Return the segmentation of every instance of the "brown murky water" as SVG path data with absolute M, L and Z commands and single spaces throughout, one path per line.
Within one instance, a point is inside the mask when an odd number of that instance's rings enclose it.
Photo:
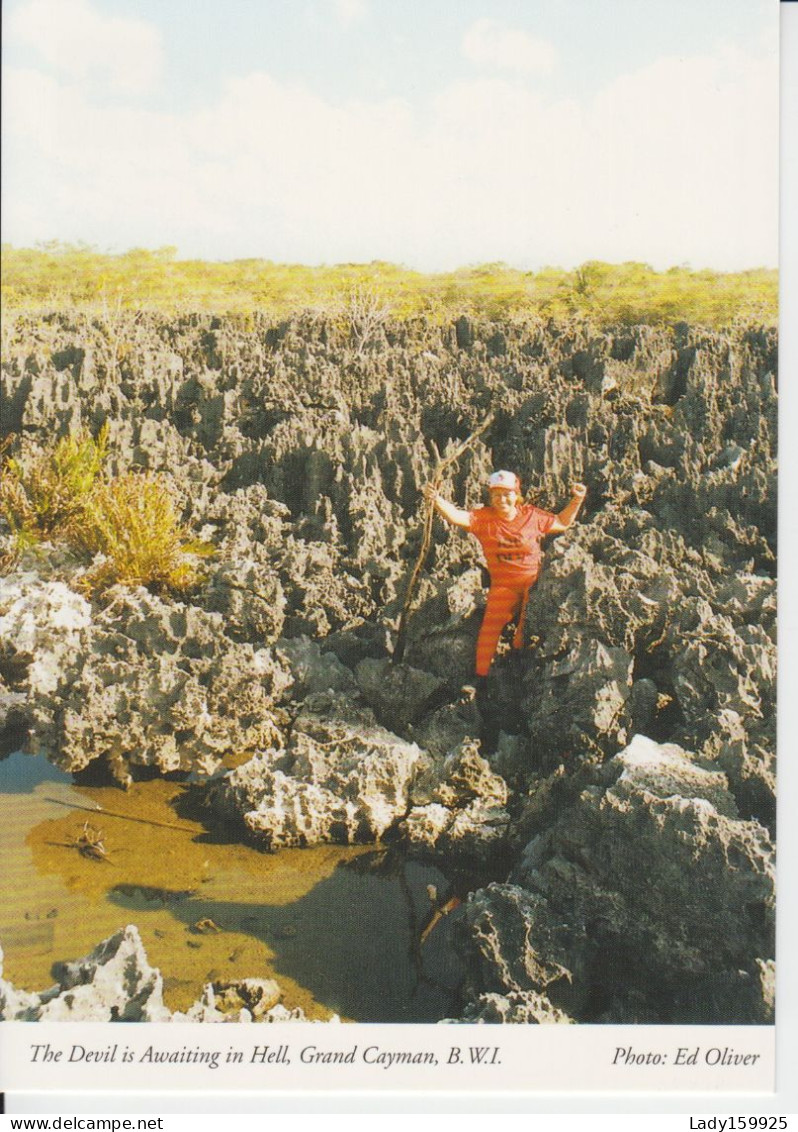
M 458 912 L 446 917 L 419 948 L 419 933 L 429 910 L 428 883 L 445 892 L 448 883 L 439 872 L 382 849 L 325 847 L 268 854 L 224 838 L 190 815 L 184 784 L 160 779 L 137 783 L 126 792 L 113 787 L 77 785 L 42 759 L 16 753 L 0 763 L 0 845 L 5 872 L 0 938 L 5 955 L 4 977 L 20 988 L 39 991 L 52 985 L 51 964 L 84 955 L 108 935 L 132 922 L 138 926 L 149 960 L 164 976 L 165 1000 L 170 1009 L 185 1009 L 198 997 L 205 982 L 246 977 L 273 977 L 282 985 L 286 1007 L 301 1006 L 311 1018 L 341 1017 L 362 1021 L 432 1021 L 455 1013 L 462 971 L 450 940 Z M 103 838 L 108 858 L 96 861 L 80 853 L 76 844 L 86 823 Z

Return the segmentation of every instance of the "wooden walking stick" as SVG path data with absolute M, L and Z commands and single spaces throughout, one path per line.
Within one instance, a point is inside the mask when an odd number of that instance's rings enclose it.
M 407 621 L 416 587 L 430 548 L 434 514 L 434 501 L 428 498 L 425 514 L 421 548 L 414 568 L 409 581 L 399 622 L 396 643 L 392 656 L 392 664 L 400 663 L 404 656 L 407 628 Z M 437 491 L 442 481 L 445 471 L 455 463 L 463 454 L 487 429 L 494 419 L 492 411 L 473 433 L 443 459 L 435 448 L 438 457 L 434 473 L 430 481 Z

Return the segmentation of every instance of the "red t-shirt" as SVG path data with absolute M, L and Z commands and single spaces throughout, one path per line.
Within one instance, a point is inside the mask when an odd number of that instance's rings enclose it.
M 530 504 L 520 505 L 514 520 L 505 520 L 490 506 L 479 508 L 470 512 L 470 532 L 474 534 L 481 544 L 490 574 L 492 585 L 529 585 L 536 579 L 539 572 L 542 555 L 540 544 L 543 537 L 548 534 L 557 516 Z

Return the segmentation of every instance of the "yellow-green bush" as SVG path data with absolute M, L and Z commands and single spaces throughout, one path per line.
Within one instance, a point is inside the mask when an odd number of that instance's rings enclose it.
M 196 571 L 185 554 L 185 534 L 178 519 L 171 493 L 163 477 L 147 473 L 129 473 L 103 483 L 99 483 L 86 501 L 74 535 L 76 546 L 90 553 L 103 555 L 101 559 L 86 575 L 84 585 L 91 590 L 99 590 L 116 583 L 174 590 L 184 590 L 196 582 Z
M 107 428 L 103 428 L 96 439 L 85 432 L 64 437 L 51 449 L 22 459 L 6 458 L 0 471 L 0 511 L 14 534 L 14 544 L 3 561 L 13 562 L 20 552 L 46 538 L 64 541 L 76 553 L 102 556 L 84 577 L 84 588 L 97 591 L 115 583 L 181 590 L 195 582 L 197 574 L 188 555 L 206 556 L 210 549 L 204 544 L 189 544 L 179 521 L 166 478 L 148 473 L 130 473 L 108 480 L 102 476 L 107 450 Z
M 0 510 L 20 543 L 26 545 L 51 536 L 66 535 L 82 513 L 86 502 L 101 475 L 107 451 L 107 430 L 104 426 L 96 439 L 86 432 L 62 437 L 51 452 L 41 452 L 25 461 L 7 457 L 0 471 Z

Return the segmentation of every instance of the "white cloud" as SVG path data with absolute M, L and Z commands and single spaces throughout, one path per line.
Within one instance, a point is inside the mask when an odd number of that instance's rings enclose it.
M 151 89 L 160 75 L 163 63 L 162 43 L 157 29 L 143 20 L 105 16 L 92 7 L 88 0 L 29 0 L 13 12 L 8 21 L 8 32 L 11 37 L 37 50 L 45 61 L 63 75 L 72 79 L 101 79 L 113 89 L 127 93 L 144 93 Z
M 684 262 L 727 269 L 777 262 L 778 79 L 775 61 L 727 51 L 713 56 L 663 60 L 620 78 L 589 103 L 544 99 L 512 80 L 483 79 L 451 86 L 417 114 L 403 101 L 337 104 L 261 73 L 230 81 L 216 104 L 199 114 L 161 114 L 90 102 L 85 94 L 35 72 L 6 69 L 4 238 L 19 245 L 54 236 L 121 248 L 175 243 L 184 254 L 214 257 L 256 256 L 313 263 L 385 258 L 430 270 L 500 259 L 523 266 L 637 259 L 662 267 Z
M 621 235 L 627 247 L 648 245 L 651 258 L 676 262 L 683 258 L 700 264 L 777 262 L 778 126 L 778 70 L 774 59 L 751 58 L 742 52 L 725 50 L 713 56 L 663 59 L 638 72 L 619 79 L 597 97 L 586 118 L 586 132 L 592 144 L 587 152 L 603 182 L 592 212 L 604 230 L 606 244 L 616 243 Z
M 337 19 L 342 25 L 348 26 L 361 20 L 368 14 L 368 5 L 367 0 L 333 0 L 334 11 Z
M 510 28 L 493 19 L 483 18 L 475 21 L 464 33 L 462 44 L 463 53 L 469 61 L 481 67 L 533 74 L 547 74 L 554 70 L 557 60 L 557 52 L 551 43 L 532 36 L 523 30 Z

